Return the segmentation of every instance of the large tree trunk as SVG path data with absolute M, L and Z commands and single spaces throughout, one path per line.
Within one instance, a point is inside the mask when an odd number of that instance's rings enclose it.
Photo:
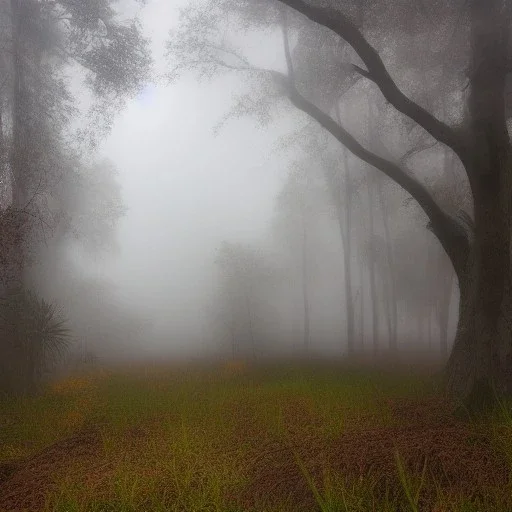
M 439 344 L 441 357 L 445 362 L 448 355 L 448 334 L 450 314 L 449 316 L 453 289 L 453 273 L 451 272 L 447 278 L 441 285 L 442 286 L 441 295 L 437 305 L 437 318 L 439 330 Z
M 436 275 L 438 276 L 437 285 L 437 298 L 435 302 L 435 313 L 439 331 L 439 349 L 442 360 L 446 361 L 448 354 L 448 334 L 450 314 L 450 309 L 453 293 L 454 271 L 446 255 L 443 251 L 439 250 L 437 258 L 437 266 Z
M 23 224 L 21 220 L 21 213 L 25 200 L 25 181 L 23 160 L 25 155 L 24 148 L 25 141 L 24 132 L 26 125 L 24 102 L 23 71 L 23 40 L 22 35 L 23 21 L 20 0 L 10 0 L 11 18 L 11 52 L 13 77 L 12 88 L 12 107 L 11 112 L 12 140 L 8 157 L 11 176 L 10 182 L 12 196 L 8 210 L 2 212 L 3 228 L 1 249 L 5 256 L 5 265 L 2 269 L 5 295 L 18 289 L 23 283 L 25 261 L 23 238 Z M 14 392 L 25 392 L 29 377 L 27 373 L 27 357 L 21 339 L 15 335 L 16 330 L 9 329 L 3 326 L 1 337 L 1 342 L 7 355 L 0 369 L 7 377 L 7 391 Z
M 487 407 L 492 400 L 494 392 L 510 391 L 510 367 L 512 306 L 510 280 L 510 229 L 511 151 L 504 110 L 505 79 L 508 67 L 508 26 L 502 12 L 502 4 L 497 0 L 471 0 L 472 31 L 471 36 L 472 61 L 470 76 L 471 91 L 469 101 L 471 155 L 468 172 L 474 199 L 475 232 L 473 246 L 464 277 L 459 283 L 460 293 L 459 322 L 454 346 L 447 368 L 447 383 L 449 393 L 465 400 L 472 409 Z
M 429 217 L 430 225 L 451 260 L 458 278 L 460 292 L 459 321 L 454 347 L 447 366 L 447 392 L 471 404 L 483 404 L 491 398 L 493 385 L 500 390 L 507 390 L 511 365 L 512 285 L 510 271 L 511 234 L 512 168 L 511 148 L 505 117 L 505 81 L 510 68 L 509 48 L 510 6 L 501 0 L 469 0 L 471 62 L 469 69 L 470 93 L 465 126 L 452 129 L 402 93 L 392 79 L 378 54 L 348 17 L 333 7 L 315 6 L 303 0 L 279 0 L 339 35 L 357 52 L 365 66 L 360 72 L 377 84 L 387 101 L 424 129 L 439 142 L 452 149 L 464 165 L 470 182 L 474 203 L 475 229 L 471 241 L 459 223 L 444 212 L 426 189 L 399 166 L 365 148 L 340 125 L 301 95 L 289 80 L 276 73 L 279 79 L 288 86 L 288 95 L 292 103 L 315 119 L 355 155 L 385 173 L 413 197 Z
M 448 335 L 450 315 L 450 307 L 453 295 L 453 286 L 455 279 L 454 271 L 451 263 L 445 252 L 439 248 L 437 259 L 437 268 L 436 273 L 438 277 L 438 284 L 436 288 L 438 291 L 436 303 L 436 318 L 439 330 L 439 347 L 442 360 L 446 361 L 449 355 L 448 344 Z M 453 187 L 457 187 L 460 179 L 457 175 L 455 169 L 455 155 L 449 153 L 445 150 L 443 155 L 444 169 L 444 173 Z

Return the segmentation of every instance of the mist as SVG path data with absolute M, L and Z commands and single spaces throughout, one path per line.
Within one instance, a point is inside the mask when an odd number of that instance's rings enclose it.
M 510 439 L 512 430 L 512 67 L 512 0 L 499 0 L 293 0 L 0 0 L 0 475 L 0 510 L 62 511 L 213 510 L 281 511 L 370 510 L 512 510 Z
M 5 84 L 2 89 L 3 211 L 22 211 L 31 218 L 23 248 L 17 237 L 3 266 L 13 274 L 3 281 L 6 295 L 21 283 L 53 307 L 71 333 L 65 353 L 107 361 L 209 357 L 257 360 L 277 356 L 380 359 L 403 356 L 447 362 L 458 330 L 461 269 L 457 267 L 474 230 L 474 186 L 466 173 L 468 162 L 448 126 L 462 123 L 466 114 L 464 82 L 472 26 L 466 21 L 453 32 L 461 6 L 440 2 L 432 16 L 445 22 L 422 28 L 423 11 L 404 7 L 386 30 L 370 4 L 358 14 L 351 6 L 342 16 L 379 50 L 373 58 L 346 34 L 317 20 L 317 11 L 271 0 L 250 4 L 229 0 L 214 5 L 210 2 L 126 1 L 79 7 L 64 0 L 53 7 L 2 5 L 4 20 L 19 19 L 20 29 L 13 28 L 13 49 L 23 62 L 4 56 Z M 424 52 L 429 39 L 439 42 Z

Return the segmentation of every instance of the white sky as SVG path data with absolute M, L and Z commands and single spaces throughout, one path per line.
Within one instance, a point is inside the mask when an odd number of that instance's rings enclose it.
M 275 196 L 286 170 L 286 156 L 273 152 L 278 136 L 291 129 L 291 119 L 281 119 L 264 131 L 249 119 L 230 122 L 216 138 L 212 132 L 214 126 L 230 108 L 234 91 L 243 89 L 243 79 L 232 77 L 220 79 L 212 84 L 198 84 L 191 76 L 171 85 L 151 85 L 118 116 L 111 134 L 101 148 L 102 153 L 113 161 L 119 169 L 124 198 L 129 210 L 119 228 L 120 256 L 105 263 L 103 269 L 118 286 L 123 298 L 133 300 L 162 331 L 172 330 L 176 339 L 166 341 L 175 346 L 189 342 L 187 334 L 193 327 L 192 338 L 199 337 L 202 326 L 198 319 L 208 307 L 210 291 L 214 281 L 212 264 L 216 247 L 223 238 L 256 240 L 263 234 L 273 210 Z M 165 71 L 164 46 L 170 29 L 177 24 L 178 8 L 186 2 L 173 0 L 149 0 L 140 14 L 146 32 L 152 39 L 157 71 Z M 271 42 L 262 41 L 258 48 L 261 56 L 267 54 L 270 65 L 277 58 Z

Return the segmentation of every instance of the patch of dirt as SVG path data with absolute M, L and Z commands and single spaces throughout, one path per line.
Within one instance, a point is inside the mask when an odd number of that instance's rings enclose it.
M 290 426 L 285 437 L 278 438 L 261 428 L 250 407 L 233 410 L 229 417 L 232 422 L 233 457 L 240 457 L 240 468 L 248 482 L 243 491 L 229 497 L 229 501 L 248 511 L 265 502 L 269 505 L 289 501 L 291 510 L 317 510 L 314 496 L 296 460 L 297 455 L 317 485 L 321 490 L 325 470 L 347 477 L 348 482 L 371 477 L 374 484 L 373 495 L 383 496 L 387 491 L 403 500 L 395 459 L 397 451 L 409 474 L 420 475 L 426 462 L 428 474 L 420 508 L 423 512 L 433 512 L 437 485 L 448 495 L 481 496 L 489 488 L 506 490 L 511 475 L 507 461 L 496 450 L 490 433 L 455 419 L 448 404 L 437 398 L 425 400 L 402 399 L 385 402 L 392 424 L 385 426 L 368 422 L 354 424 L 335 437 L 326 439 L 318 432 L 310 402 L 292 399 L 283 409 L 284 423 Z M 56 489 L 60 476 L 67 474 L 74 480 L 95 487 L 106 480 L 115 462 L 105 460 L 100 429 L 91 427 L 53 445 L 23 463 L 0 466 L 0 511 L 40 511 L 43 507 L 47 493 Z M 123 443 L 143 449 L 145 440 L 157 426 L 155 419 L 155 426 L 141 425 L 126 430 Z M 226 439 L 220 439 L 213 449 L 226 454 Z M 243 442 L 247 449 L 236 451 Z M 227 409 L 239 404 L 229 403 Z
M 0 486 L 4 482 L 8 480 L 16 471 L 23 467 L 24 461 L 15 460 L 11 461 L 0 463 Z
M 101 436 L 99 430 L 89 429 L 79 433 L 74 436 L 59 442 L 43 450 L 38 454 L 25 462 L 19 467 L 4 481 L 0 483 L 0 508 L 2 512 L 23 510 L 28 511 L 39 511 L 44 505 L 46 494 L 56 486 L 56 476 L 71 467 L 76 460 L 96 459 L 102 452 Z
M 427 472 L 427 484 L 422 494 L 421 511 L 433 510 L 436 494 L 436 482 L 447 495 L 481 496 L 488 489 L 505 488 L 510 477 L 510 470 L 505 457 L 498 454 L 489 433 L 479 432 L 469 425 L 453 418 L 448 405 L 436 399 L 421 402 L 409 400 L 396 401 L 388 404 L 395 422 L 392 426 L 380 426 L 371 428 L 346 430 L 335 439 L 327 441 L 312 437 L 306 439 L 290 436 L 288 442 L 274 440 L 259 448 L 259 453 L 254 455 L 247 471 L 249 484 L 240 500 L 241 505 L 250 508 L 262 503 L 270 504 L 273 497 L 278 499 L 289 498 L 296 510 L 316 510 L 314 497 L 305 477 L 296 461 L 294 453 L 299 457 L 316 484 L 321 488 L 325 469 L 329 468 L 331 474 L 346 475 L 349 483 L 372 475 L 374 479 L 374 495 L 384 497 L 388 490 L 392 496 L 403 497 L 398 475 L 395 452 L 398 452 L 408 473 L 419 477 L 426 462 Z

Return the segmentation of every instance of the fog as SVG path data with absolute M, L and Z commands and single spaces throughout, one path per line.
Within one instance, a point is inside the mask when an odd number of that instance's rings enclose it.
M 200 72 L 191 64 L 176 76 L 168 76 L 186 52 L 168 42 L 185 34 L 186 25 L 201 8 L 187 1 L 118 2 L 117 19 L 138 18 L 142 34 L 149 39 L 152 62 L 151 73 L 116 106 L 106 93 L 99 108 L 113 108 L 108 131 L 96 132 L 96 146 L 84 150 L 73 138 L 77 130 L 92 127 L 88 113 L 96 98 L 75 61 L 58 68 L 67 77 L 76 108 L 66 132 L 84 162 L 109 162 L 113 173 L 100 171 L 95 187 L 107 182 L 104 202 L 97 206 L 97 188 L 77 214 L 84 232 L 100 229 L 108 250 L 88 250 L 77 235 L 41 244 L 29 272 L 33 288 L 57 306 L 73 332 L 72 352 L 92 353 L 101 359 L 199 357 L 262 357 L 269 354 L 321 354 L 340 358 L 351 352 L 370 355 L 397 347 L 405 353 L 418 351 L 442 359 L 456 331 L 458 291 L 453 269 L 438 240 L 426 227 L 428 218 L 406 192 L 379 171 L 357 158 L 315 121 L 291 105 L 280 89 L 263 82 L 248 79 L 244 73 Z M 462 207 L 470 217 L 467 182 L 459 180 L 461 165 L 421 132 L 413 132 L 370 83 L 358 79 L 346 88 L 338 110 L 324 107 L 331 92 L 309 84 L 309 96 L 356 137 L 379 156 L 407 163 L 409 174 L 432 188 L 434 197 L 448 212 Z M 272 20 L 268 26 L 249 17 L 254 26 L 223 23 L 228 68 L 247 61 L 253 67 L 290 74 L 281 31 Z M 292 14 L 290 41 L 300 83 L 337 81 L 316 68 L 338 58 L 324 29 L 304 29 L 304 19 Z M 399 86 L 415 95 L 423 77 L 398 71 L 391 43 L 385 58 Z M 84 212 L 102 210 L 118 212 L 99 229 Z M 458 196 L 443 194 L 447 168 L 458 184 Z M 318 63 L 312 55 L 311 36 L 325 38 Z M 359 62 L 345 43 L 340 50 L 342 58 Z M 446 118 L 457 119 L 461 109 L 445 109 Z M 82 201 L 76 190 L 69 197 L 70 204 Z M 7 195 L 16 187 L 6 178 Z M 412 35 L 403 33 L 401 44 L 406 45 Z M 192 62 L 197 47 L 189 46 Z M 213 27 L 205 22 L 205 35 Z
M 244 88 L 243 80 L 230 78 L 203 85 L 188 77 L 171 86 L 150 84 L 119 116 L 108 139 L 101 148 L 102 153 L 116 164 L 128 211 L 119 228 L 119 256 L 97 265 L 115 284 L 119 295 L 144 314 L 154 328 L 140 348 L 141 352 L 173 354 L 212 351 L 211 326 L 211 304 L 214 299 L 217 280 L 214 257 L 221 240 L 233 239 L 256 244 L 263 238 L 272 214 L 274 199 L 284 178 L 287 159 L 275 149 L 276 138 L 290 130 L 293 120 L 284 119 L 265 130 L 258 129 L 251 120 L 238 120 L 228 125 L 216 137 L 212 131 L 230 107 L 235 90 Z M 144 9 L 142 18 L 147 33 L 153 37 L 155 55 L 160 55 L 172 20 L 177 18 L 177 7 L 154 1 Z M 270 45 L 261 51 L 271 65 L 274 59 L 275 49 Z M 157 58 L 156 68 L 165 68 L 163 57 Z

